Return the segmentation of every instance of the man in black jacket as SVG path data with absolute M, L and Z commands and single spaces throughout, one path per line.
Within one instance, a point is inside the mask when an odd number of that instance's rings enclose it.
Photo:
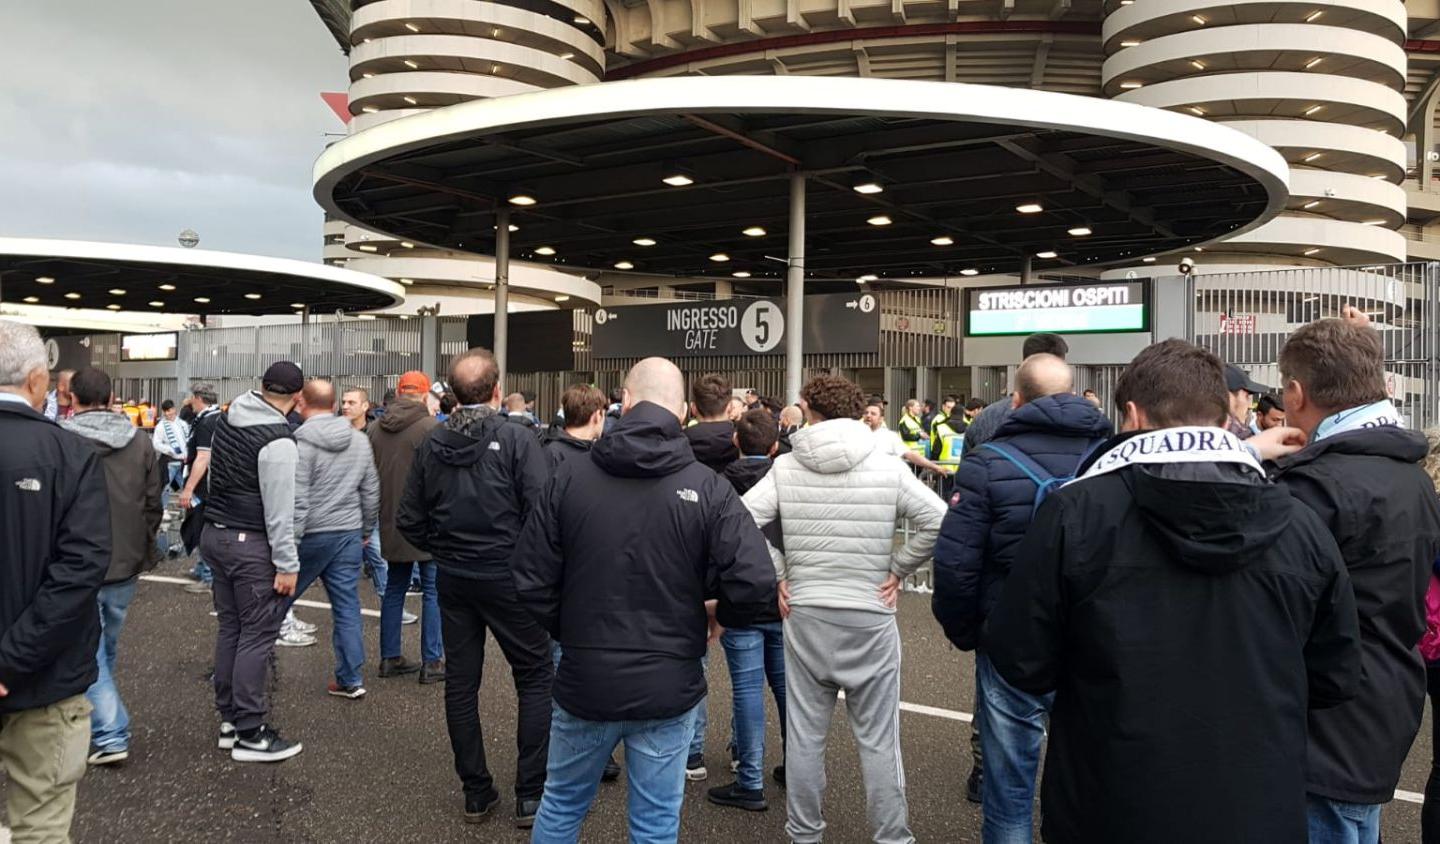
M 1043 836 L 1047 842 L 1293 842 L 1305 840 L 1306 712 L 1349 699 L 1358 684 L 1360 656 L 1354 598 L 1338 548 L 1319 518 L 1267 478 L 1250 448 L 1222 428 L 1228 414 L 1222 364 L 1213 354 L 1177 339 L 1143 350 L 1123 373 L 1114 392 L 1127 432 L 1105 443 L 1080 469 L 1079 479 L 1048 496 L 1015 553 L 1013 569 L 982 634 L 988 657 L 1005 681 L 1033 695 L 1055 692 L 1042 792 Z
M 130 718 L 114 680 L 118 639 L 138 584 L 138 575 L 154 568 L 158 561 L 155 539 L 162 518 L 161 497 L 166 473 L 144 429 L 136 428 L 125 415 L 111 412 L 112 384 L 107 372 L 86 366 L 72 375 L 71 391 L 75 413 L 60 425 L 87 439 L 101 457 L 105 471 L 112 540 L 110 564 L 98 597 L 101 637 L 97 654 L 98 678 L 86 693 L 92 707 L 90 765 L 117 764 L 129 758 Z
M 16 841 L 68 841 L 78 783 L 85 770 L 90 729 L 85 691 L 97 679 L 96 653 L 100 627 L 95 601 L 111 559 L 111 535 L 105 472 L 93 447 L 41 415 L 48 383 L 45 348 L 35 328 L 0 319 L 0 538 L 5 552 L 0 555 L 0 761 L 8 777 L 8 822 Z
M 561 404 L 564 425 L 547 427 L 540 435 L 540 442 L 551 472 L 567 459 L 587 453 L 603 432 L 606 406 L 606 396 L 596 388 L 587 384 L 574 384 L 568 388 L 562 397 Z
M 683 429 L 689 441 L 696 460 L 718 473 L 740 456 L 733 441 L 735 428 L 729 412 L 732 395 L 729 383 L 722 375 L 706 373 L 694 381 L 691 388 L 691 415 L 696 422 Z
M 648 841 L 674 840 L 678 834 L 687 750 L 706 683 L 700 664 L 707 640 L 707 600 L 718 599 L 717 618 L 725 627 L 749 626 L 777 601 L 774 568 L 762 538 L 731 484 L 698 463 L 679 425 L 685 411 L 683 377 L 671 362 L 654 357 L 640 362 L 626 377 L 623 420 L 592 449 L 590 459 L 568 460 L 548 483 L 541 503 L 529 520 L 513 572 L 522 602 L 565 648 L 557 676 L 548 779 L 533 841 L 551 844 L 576 841 L 610 753 L 622 740 L 626 746 L 631 839 Z
M 445 708 L 456 771 L 463 784 L 466 821 L 477 822 L 501 799 L 486 761 L 477 699 L 483 674 L 487 629 L 496 639 L 510 665 L 518 697 L 516 799 L 516 824 L 524 829 L 532 825 L 544 790 L 553 676 L 550 636 L 520 605 L 511 576 L 511 559 L 525 519 L 534 508 L 547 476 L 547 464 L 533 431 L 500 415 L 499 369 L 490 351 L 476 347 L 454 360 L 448 379 L 460 403 L 442 427 L 433 430 L 417 449 L 395 522 L 399 530 L 410 543 L 436 560 L 443 640 L 447 659 Z
M 1279 356 L 1287 421 L 1305 432 L 1309 445 L 1276 463 L 1277 482 L 1317 515 L 1335 537 L 1349 570 L 1359 614 L 1362 670 L 1360 687 L 1353 700 L 1334 708 L 1310 713 L 1307 778 L 1311 840 L 1378 841 L 1381 805 L 1392 799 L 1406 755 L 1420 726 L 1425 696 L 1425 668 L 1416 647 L 1427 626 L 1424 599 L 1432 565 L 1440 550 L 1440 511 L 1433 485 L 1419 465 L 1428 451 L 1425 436 L 1402 429 L 1398 413 L 1387 399 L 1382 351 L 1378 334 L 1371 328 L 1331 319 L 1310 324 L 1293 333 Z

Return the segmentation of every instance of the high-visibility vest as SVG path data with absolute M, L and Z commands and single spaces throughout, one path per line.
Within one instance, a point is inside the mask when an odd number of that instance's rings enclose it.
M 909 450 L 925 455 L 928 451 L 928 443 L 923 426 L 919 419 L 908 413 L 902 416 L 899 423 L 901 439 Z
M 946 466 L 958 466 L 961 461 L 964 445 L 964 431 L 957 431 L 947 420 L 938 420 L 934 423 L 931 441 L 931 452 L 936 463 Z

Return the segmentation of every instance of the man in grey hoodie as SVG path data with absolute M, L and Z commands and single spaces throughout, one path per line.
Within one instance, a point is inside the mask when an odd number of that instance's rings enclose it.
M 110 564 L 98 596 L 101 634 L 97 655 L 98 678 L 85 694 L 92 705 L 90 765 L 116 764 L 128 758 L 130 716 L 113 681 L 118 639 L 136 590 L 139 574 L 152 569 L 158 560 L 153 544 L 162 516 L 161 493 L 166 476 L 148 439 L 125 415 L 109 411 L 113 383 L 103 370 L 86 367 L 74 373 L 70 380 L 73 415 L 60 421 L 62 426 L 90 441 L 104 465 L 112 538 Z
M 304 746 L 286 740 L 267 724 L 269 665 L 279 630 L 297 582 L 300 565 L 296 537 L 303 535 L 309 500 L 307 477 L 297 475 L 298 449 L 286 418 L 305 382 L 298 366 L 286 360 L 271 365 L 262 377 L 262 389 L 238 395 L 215 430 L 206 480 L 208 491 L 201 553 L 214 570 L 213 598 L 219 624 L 214 675 L 217 709 L 222 719 L 218 747 L 230 750 L 233 761 L 276 762 L 296 756 Z
M 368 436 L 355 429 L 348 418 L 335 415 L 335 389 L 329 381 L 318 379 L 310 381 L 302 390 L 297 408 L 304 421 L 295 432 L 299 458 L 298 476 L 305 478 L 310 494 L 304 534 L 299 546 L 300 570 L 292 605 L 317 578 L 323 580 L 332 610 L 336 676 L 327 689 L 330 695 L 355 700 L 366 694 L 360 677 L 364 658 L 358 585 L 363 561 L 363 544 L 377 525 L 379 506 L 379 481 Z

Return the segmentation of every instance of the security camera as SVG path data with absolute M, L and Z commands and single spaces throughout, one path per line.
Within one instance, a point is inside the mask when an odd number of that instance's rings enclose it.
M 1195 262 L 1191 257 L 1183 257 L 1178 264 L 1178 271 L 1183 275 L 1188 275 L 1194 272 Z
M 1440 152 L 1439 152 L 1433 150 L 1426 153 L 1426 157 L 1428 161 L 1435 162 L 1440 161 Z

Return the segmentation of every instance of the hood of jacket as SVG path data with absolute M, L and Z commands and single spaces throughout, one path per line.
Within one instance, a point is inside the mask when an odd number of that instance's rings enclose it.
M 873 431 L 861 421 L 850 419 L 832 419 L 802 428 L 791 436 L 792 454 L 806 469 L 823 474 L 835 474 L 849 471 L 867 458 L 875 449 L 877 432 Z
M 591 448 L 591 458 L 600 469 L 613 476 L 633 478 L 662 477 L 682 469 L 697 461 L 691 445 L 674 414 L 651 402 L 640 402 L 623 415 L 613 428 Z
M 1395 427 L 1378 427 L 1344 432 L 1313 442 L 1297 453 L 1281 458 L 1274 463 L 1278 471 L 1282 472 L 1295 466 L 1311 462 L 1323 455 L 1332 453 L 1339 454 L 1384 457 L 1407 463 L 1418 463 L 1426 457 L 1428 446 L 1426 438 L 1422 433 Z
M 695 459 L 707 465 L 726 464 L 739 456 L 733 438 L 735 431 L 733 422 L 727 421 L 715 421 L 713 422 L 702 422 L 684 429 L 684 434 L 689 441 Z
M 276 424 L 288 424 L 287 417 L 274 407 L 267 403 L 258 392 L 248 391 L 237 397 L 230 405 L 226 415 L 226 420 L 230 426 L 237 428 Z
M 774 461 L 770 458 L 753 458 L 743 456 L 726 466 L 722 476 L 739 486 L 743 486 L 747 489 L 754 486 L 771 468 Z
M 409 398 L 397 398 L 388 406 L 378 422 L 382 430 L 392 433 L 401 431 L 430 415 L 423 403 Z
M 315 416 L 305 421 L 294 433 L 297 440 L 328 452 L 339 453 L 349 448 L 353 440 L 351 433 L 355 431 L 348 418 L 332 415 Z
M 594 444 L 592 441 L 578 439 L 566 433 L 563 428 L 551 426 L 546 428 L 541 432 L 539 440 L 542 448 L 555 444 L 581 452 L 590 451 Z
M 1064 436 L 1090 437 L 1096 439 L 1110 436 L 1112 429 L 1111 422 L 1093 405 L 1082 397 L 1071 394 L 1058 394 L 1042 397 L 1011 410 L 996 432 L 995 438 L 1006 437 L 1031 433 L 1057 434 Z
M 438 460 L 448 465 L 459 467 L 468 467 L 476 465 L 495 439 L 496 429 L 506 423 L 505 417 L 498 415 L 496 409 L 487 405 L 468 408 L 457 408 L 447 419 L 441 432 L 432 434 L 434 452 Z
M 102 454 L 124 448 L 139 431 L 126 415 L 105 410 L 83 412 L 61 422 L 63 427 L 92 441 L 100 447 Z

